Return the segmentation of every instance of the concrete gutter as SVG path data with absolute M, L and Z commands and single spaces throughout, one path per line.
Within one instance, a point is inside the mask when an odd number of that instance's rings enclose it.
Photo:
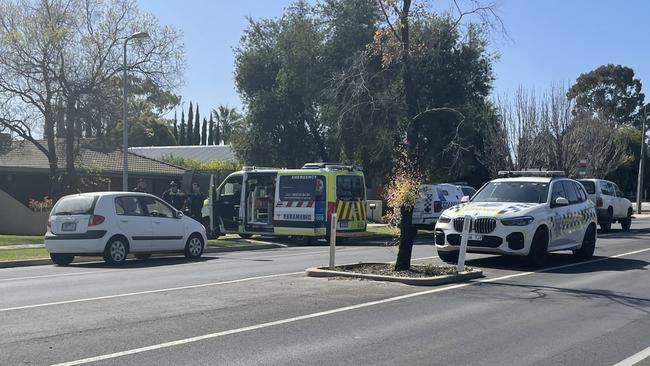
M 367 274 L 330 270 L 325 267 L 315 267 L 306 269 L 306 275 L 312 277 L 343 277 L 365 279 L 378 281 L 397 282 L 410 285 L 429 286 L 435 286 L 483 277 L 482 270 L 475 270 L 468 272 L 463 272 L 453 275 L 446 275 L 430 277 L 422 277 L 418 278 Z M 383 263 L 363 263 L 366 264 L 385 264 Z M 347 266 L 338 266 L 342 268 Z
M 206 247 L 203 253 L 214 253 L 231 252 L 253 250 L 261 250 L 270 249 L 285 248 L 288 246 L 281 244 L 270 243 L 268 244 L 264 244 L 228 247 Z M 0 269 L 4 268 L 23 267 L 30 266 L 51 265 L 54 263 L 48 258 L 42 258 L 40 259 L 31 259 L 7 261 L 0 261 Z M 76 257 L 73 263 L 80 263 L 103 262 L 102 257 Z

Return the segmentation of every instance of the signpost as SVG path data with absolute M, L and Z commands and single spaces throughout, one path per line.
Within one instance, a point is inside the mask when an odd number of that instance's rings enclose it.
M 330 247 L 329 268 L 330 270 L 334 270 L 335 264 L 335 254 L 336 240 L 337 220 L 337 216 L 334 212 L 331 216 L 330 239 Z
M 457 266 L 457 272 L 465 272 L 465 259 L 471 225 L 472 218 L 469 214 L 464 216 L 460 247 Z

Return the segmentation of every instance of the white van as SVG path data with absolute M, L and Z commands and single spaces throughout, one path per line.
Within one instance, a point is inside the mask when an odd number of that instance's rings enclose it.
M 438 219 L 442 211 L 459 203 L 464 195 L 463 191 L 456 185 L 443 183 L 445 184 L 424 184 L 419 187 L 419 196 L 414 207 L 412 223 L 415 228 L 422 229 L 433 230 Z

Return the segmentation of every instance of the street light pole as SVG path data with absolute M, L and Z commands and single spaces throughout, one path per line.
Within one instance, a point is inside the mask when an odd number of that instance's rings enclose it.
M 644 170 L 646 150 L 646 132 L 647 110 L 647 104 L 644 107 L 643 119 L 642 124 L 642 133 L 641 152 L 640 159 L 638 176 L 637 189 L 636 210 L 637 214 L 642 214 L 642 196 L 643 190 Z
M 150 36 L 145 32 L 136 32 L 124 40 L 123 47 L 123 168 L 122 187 L 123 191 L 129 191 L 128 182 L 128 130 L 127 115 L 128 111 L 127 100 L 127 44 L 129 40 L 134 39 L 148 38 Z

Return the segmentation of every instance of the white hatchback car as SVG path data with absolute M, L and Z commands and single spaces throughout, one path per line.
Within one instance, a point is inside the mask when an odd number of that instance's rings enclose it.
M 107 263 L 116 264 L 124 262 L 128 254 L 132 253 L 139 259 L 148 259 L 152 253 L 173 252 L 182 252 L 188 258 L 197 258 L 202 255 L 207 238 L 204 226 L 191 218 L 184 215 L 157 197 L 149 194 L 130 192 L 98 192 L 71 195 L 62 197 L 52 209 L 48 222 L 48 229 L 45 235 L 45 244 L 53 262 L 59 265 L 66 265 L 72 262 L 75 256 L 102 256 Z
M 577 258 L 590 258 L 593 254 L 596 242 L 596 212 L 593 204 L 588 198 L 583 186 L 577 181 L 559 176 L 533 176 L 532 172 L 500 172 L 511 177 L 492 180 L 485 185 L 467 202 L 444 211 L 438 220 L 434 234 L 437 251 L 441 259 L 448 262 L 457 262 L 465 216 L 469 216 L 471 220 L 467 251 L 472 252 L 527 256 L 532 265 L 539 266 L 544 264 L 548 252 L 564 250 L 572 250 Z M 520 173 L 524 176 L 515 176 Z
M 633 209 L 631 203 L 628 198 L 624 195 L 616 184 L 610 181 L 599 179 L 580 179 L 579 182 L 582 183 L 590 199 L 596 206 L 598 222 L 602 231 L 606 232 L 610 230 L 613 222 L 620 222 L 623 231 L 629 230 L 631 226 Z

